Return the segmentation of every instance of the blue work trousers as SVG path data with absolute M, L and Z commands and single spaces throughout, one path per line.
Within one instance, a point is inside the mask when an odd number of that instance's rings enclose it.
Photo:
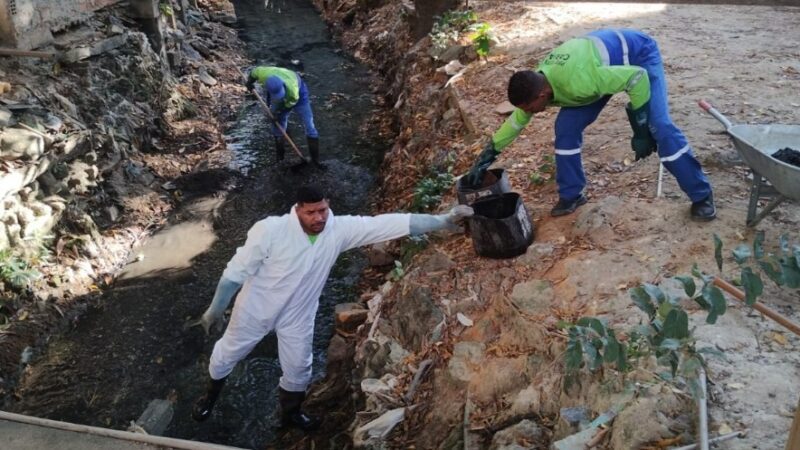
M 296 111 L 301 118 L 305 133 L 308 138 L 318 138 L 319 135 L 314 123 L 314 120 L 309 97 L 308 89 L 305 83 L 298 75 L 299 87 L 299 100 L 293 107 L 288 109 L 275 105 L 271 105 L 271 110 L 277 121 L 284 130 L 287 130 L 288 118 L 292 111 Z M 273 135 L 280 138 L 282 135 L 279 129 L 273 123 L 272 130 Z
M 681 130 L 672 121 L 669 114 L 666 82 L 660 53 L 656 41 L 641 31 L 624 29 L 620 30 L 603 29 L 588 34 L 600 51 L 606 65 L 635 65 L 646 69 L 650 83 L 649 128 L 657 143 L 659 157 L 664 165 L 677 180 L 680 187 L 693 202 L 704 199 L 711 194 L 711 187 Z M 576 107 L 562 107 L 558 114 L 555 125 L 556 178 L 561 199 L 574 200 L 581 194 L 586 184 L 581 157 L 581 151 L 584 129 L 594 121 L 612 96 L 606 96 L 588 105 Z

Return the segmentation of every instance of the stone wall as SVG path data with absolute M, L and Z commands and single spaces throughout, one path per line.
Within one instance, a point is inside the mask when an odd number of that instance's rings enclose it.
M 53 34 L 87 18 L 96 10 L 122 1 L 120 0 L 0 0 L 0 42 L 3 46 L 24 49 L 36 48 L 52 42 Z

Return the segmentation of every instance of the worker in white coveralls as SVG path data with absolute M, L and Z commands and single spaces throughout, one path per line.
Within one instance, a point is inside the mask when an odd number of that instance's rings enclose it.
M 209 363 L 210 380 L 207 391 L 194 405 L 193 418 L 200 422 L 208 418 L 227 377 L 236 365 L 272 330 L 276 330 L 282 375 L 279 382 L 279 397 L 282 424 L 307 431 L 316 428 L 320 421 L 300 410 L 312 375 L 312 344 L 315 318 L 321 293 L 329 273 L 340 253 L 357 247 L 438 230 L 459 231 L 459 223 L 473 213 L 471 208 L 461 205 L 442 215 L 414 214 L 384 214 L 373 217 L 357 216 L 334 216 L 322 191 L 315 187 L 303 187 L 298 190 L 296 203 L 286 215 L 260 220 L 250 229 L 244 246 L 238 248 L 223 273 L 211 304 L 200 319 L 206 331 L 221 318 L 234 293 L 241 287 L 227 328 L 221 339 L 216 342 Z

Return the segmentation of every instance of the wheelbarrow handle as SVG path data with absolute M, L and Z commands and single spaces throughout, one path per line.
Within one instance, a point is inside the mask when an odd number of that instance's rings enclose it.
M 698 100 L 698 105 L 704 110 L 710 114 L 718 120 L 725 126 L 726 130 L 728 130 L 733 126 L 732 122 L 728 119 L 708 102 L 704 99 Z

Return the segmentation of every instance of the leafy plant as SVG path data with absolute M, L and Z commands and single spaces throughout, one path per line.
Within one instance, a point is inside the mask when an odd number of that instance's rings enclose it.
M 764 249 L 765 235 L 763 231 L 758 231 L 751 245 L 745 244 L 738 245 L 732 252 L 734 260 L 740 269 L 740 276 L 739 283 L 744 290 L 746 303 L 752 306 L 763 292 L 764 285 L 762 275 L 766 275 L 776 286 L 792 289 L 800 289 L 800 245 L 789 243 L 787 235 L 781 235 L 779 241 L 779 253 L 775 254 Z M 715 242 L 715 256 L 718 267 L 722 268 L 722 241 L 716 237 Z
M 491 27 L 486 23 L 480 23 L 472 26 L 471 29 L 475 31 L 470 37 L 477 54 L 481 57 L 487 57 L 490 51 L 491 35 Z
M 555 162 L 553 155 L 544 155 L 542 158 L 543 162 L 533 171 L 529 177 L 529 181 L 533 184 L 539 186 L 554 180 Z
M 682 298 L 673 296 L 656 285 L 646 283 L 628 291 L 632 302 L 648 316 L 648 322 L 633 328 L 622 337 L 601 319 L 589 317 L 582 318 L 575 324 L 561 324 L 568 330 L 568 341 L 565 356 L 565 388 L 569 388 L 578 378 L 581 369 L 585 367 L 593 373 L 612 365 L 622 374 L 643 360 L 654 358 L 658 365 L 670 369 L 659 374 L 663 380 L 673 381 L 679 376 L 686 382 L 692 394 L 698 396 L 700 392 L 697 380 L 698 369 L 706 365 L 702 353 L 720 353 L 715 350 L 706 348 L 698 349 L 690 328 L 688 315 L 681 303 Z M 713 325 L 726 311 L 726 301 L 721 290 L 712 284 L 713 278 L 703 275 L 695 265 L 690 276 L 677 276 L 672 278 L 681 284 L 687 297 L 695 302 L 708 312 L 706 322 Z M 702 281 L 702 288 L 698 290 L 696 279 Z
M 159 9 L 164 16 L 172 17 L 174 14 L 173 8 L 168 4 L 166 3 L 162 3 L 159 5 Z
M 29 263 L 7 250 L 0 251 L 0 279 L 8 283 L 15 288 L 20 289 L 26 288 L 34 281 L 42 275 L 38 271 L 30 267 Z
M 471 25 L 476 23 L 478 19 L 477 14 L 471 10 L 463 10 L 461 11 L 449 11 L 444 13 L 434 24 L 430 33 L 432 47 L 438 51 L 444 51 L 448 46 L 457 41 L 462 33 L 467 30 Z
M 389 272 L 389 279 L 394 282 L 396 282 L 403 278 L 405 274 L 405 270 L 402 262 L 395 260 L 394 265 L 396 266 Z
M 451 187 L 454 181 L 453 170 L 454 156 L 451 152 L 447 157 L 445 162 L 447 166 L 442 171 L 432 170 L 430 174 L 418 182 L 414 189 L 414 195 L 411 208 L 414 212 L 423 212 L 428 211 L 439 204 L 443 193 Z

